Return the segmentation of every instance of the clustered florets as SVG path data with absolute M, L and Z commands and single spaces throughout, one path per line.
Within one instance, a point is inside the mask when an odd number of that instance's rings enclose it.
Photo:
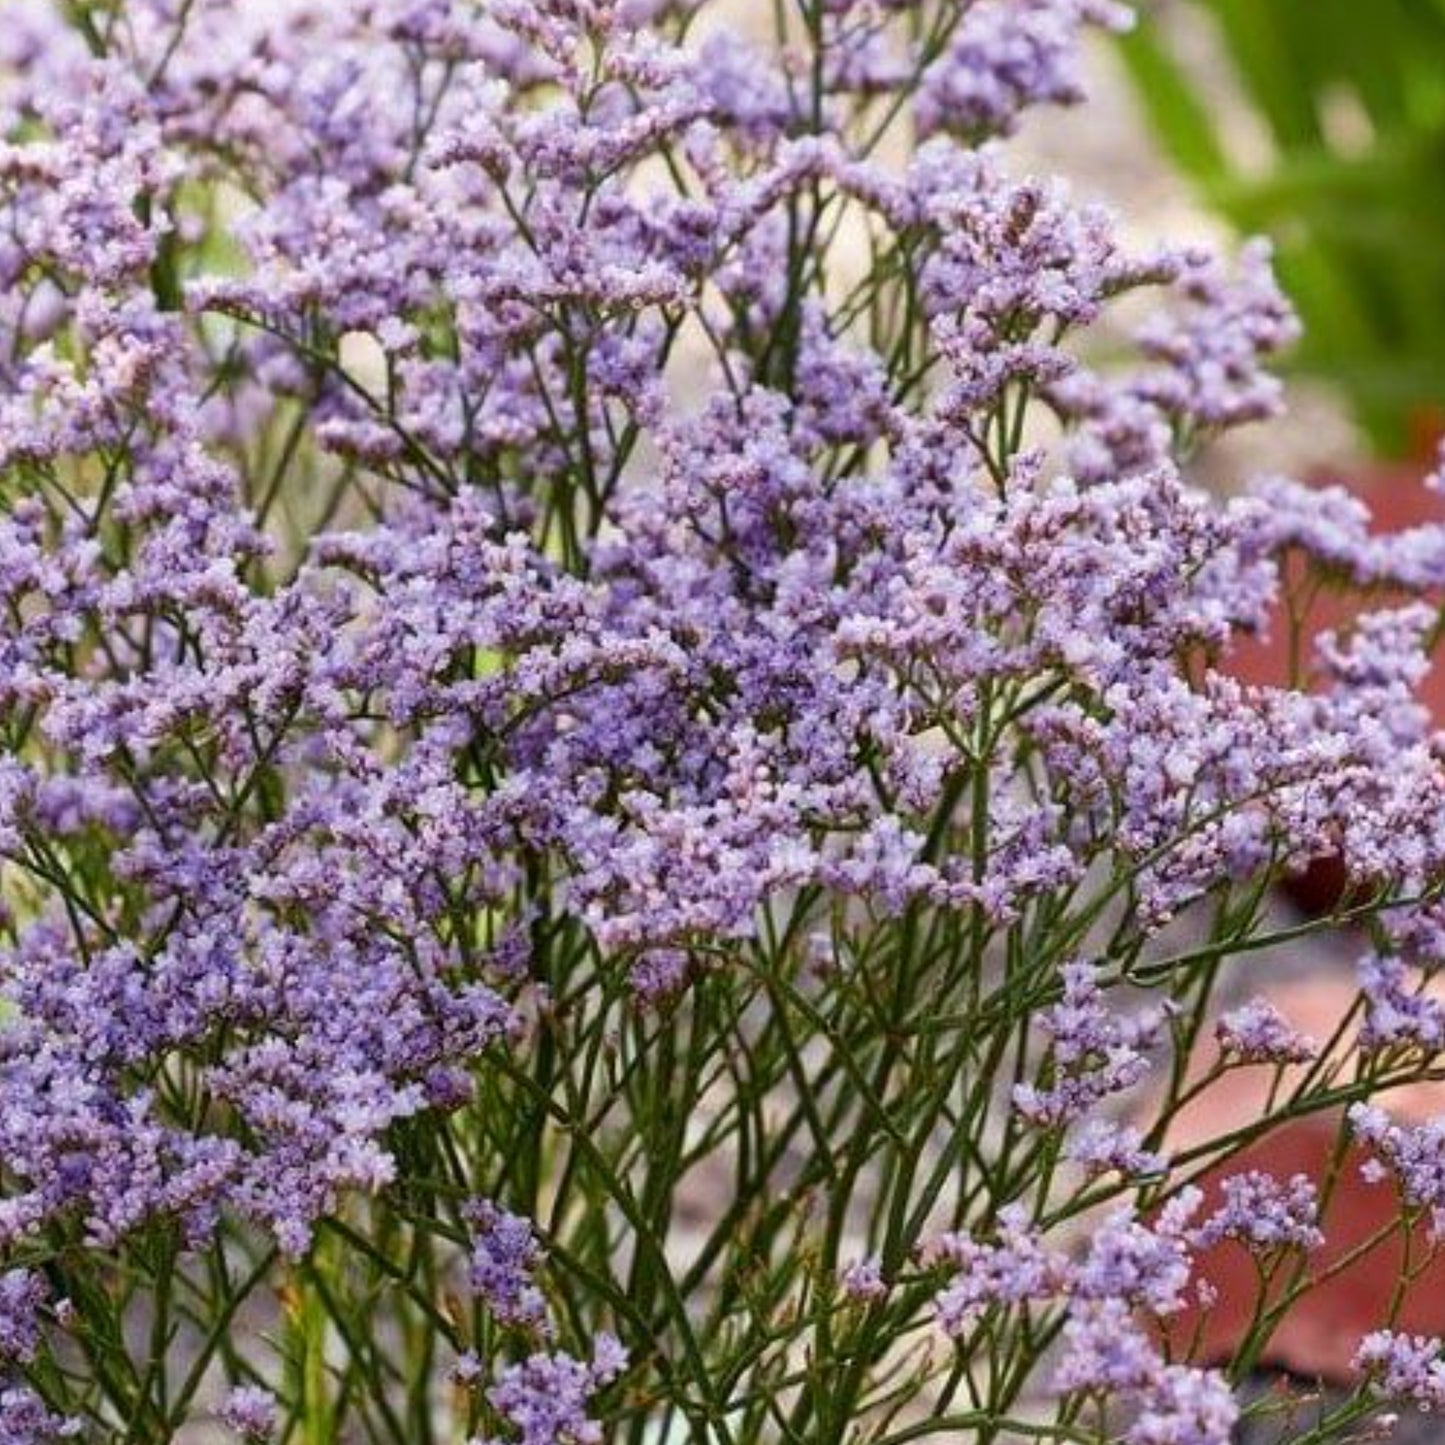
M 1274 1004 L 1263 998 L 1256 998 L 1221 1015 L 1215 1031 L 1223 1055 L 1230 1062 L 1288 1064 L 1307 1063 L 1319 1053 L 1319 1044 L 1293 1027 Z
M 1347 1113 L 1354 1136 L 1370 1151 L 1371 1157 L 1360 1167 L 1366 1179 L 1374 1183 L 1392 1182 L 1406 1208 L 1427 1219 L 1433 1236 L 1445 1238 L 1445 1120 L 1435 1119 L 1420 1125 L 1395 1124 L 1383 1108 L 1357 1102 Z
M 1281 1249 L 1314 1250 L 1322 1245 L 1325 1239 L 1319 1225 L 1318 1189 L 1308 1176 L 1297 1174 L 1284 1181 L 1258 1170 L 1226 1176 L 1221 1185 L 1223 1198 L 1218 1208 L 1190 1236 L 1190 1243 L 1197 1248 L 1208 1248 L 1224 1240 L 1236 1240 L 1252 1252 L 1265 1255 Z
M 268 1391 L 258 1386 L 241 1386 L 230 1391 L 221 1405 L 220 1417 L 224 1424 L 244 1440 L 252 1442 L 265 1442 L 275 1438 L 279 1422 L 279 1414 L 275 1397 Z
M 529 1221 L 499 1209 L 488 1200 L 476 1200 L 467 1207 L 464 1215 L 474 1231 L 468 1273 L 470 1291 L 483 1301 L 501 1324 L 544 1334 L 550 1333 L 545 1296 L 534 1281 L 534 1271 L 543 1253 Z
M 1173 1012 L 1119 1013 L 1081 940 L 1110 903 L 1127 903 L 1116 958 L 1136 959 L 1167 922 L 1227 885 L 1337 854 L 1354 882 L 1422 894 L 1445 865 L 1445 788 L 1414 688 L 1433 614 L 1407 605 L 1321 643 L 1314 692 L 1246 686 L 1220 666 L 1233 634 L 1267 624 L 1287 550 L 1356 581 L 1425 594 L 1445 583 L 1445 532 L 1377 538 L 1354 503 L 1282 482 L 1221 505 L 1186 482 L 1178 460 L 1199 439 L 1277 409 L 1269 362 L 1296 330 L 1258 245 L 1232 270 L 1193 250 L 1131 256 L 1109 218 L 1052 183 L 1012 179 L 997 147 L 1029 105 L 1078 99 L 1077 35 L 1128 19 L 1107 0 L 982 0 L 964 8 L 875 0 L 806 5 L 811 65 L 725 32 L 693 36 L 694 5 L 666 0 L 402 0 L 246 5 L 138 0 L 102 35 L 95 7 L 19 6 L 0 34 L 0 498 L 0 1255 L 116 1250 L 158 1224 L 198 1251 L 238 1220 L 299 1263 L 349 1202 L 404 1186 L 399 1159 L 435 1164 L 409 1131 L 485 1104 L 476 1081 L 526 1060 L 537 1029 L 587 1004 L 551 992 L 547 948 L 596 958 L 598 992 L 659 1013 L 777 929 L 773 910 L 792 906 L 844 980 L 871 927 L 923 915 L 980 937 L 1058 915 L 1102 873 L 1116 881 L 1024 1004 L 1044 1021 L 1044 1063 L 1016 1078 L 1009 1127 L 1070 1132 L 1064 1156 L 1091 1176 L 1155 1177 L 1168 1165 L 1140 1130 L 1099 1115 L 1142 1082 Z M 942 1328 L 963 1337 L 986 1309 L 1050 1304 L 1066 1314 L 1059 1389 L 1129 1397 L 1134 1445 L 1224 1441 L 1235 1412 L 1219 1375 L 1164 1361 L 1132 1313 L 1175 1309 L 1189 1275 L 1182 1224 L 1115 1216 L 1073 1261 L 1005 1202 L 991 1243 L 956 1232 L 939 1248 L 962 1272 L 936 1299 Z M 456 1376 L 520 1445 L 593 1445 L 592 1403 L 627 1357 L 601 1332 L 587 1362 L 558 1348 L 496 1368 L 459 1346 Z M 533 1224 L 484 1199 L 452 1221 L 475 1302 L 501 1330 L 553 1339 Z M 1439 1012 L 1384 954 L 1366 967 L 1371 1046 L 1440 1046 Z M 1208 1233 L 1307 1247 L 1315 1235 L 1307 1198 L 1241 1180 Z M 1096 368 L 1077 339 L 1118 294 L 1146 286 L 1162 297 L 1130 367 Z M 51 1326 L 39 1273 L 0 1274 L 0 1362 L 29 1364 Z M 1246 1062 L 1306 1060 L 1313 1048 L 1259 1004 L 1221 1025 L 1224 1052 Z M 1433 1156 L 1368 1111 L 1355 1120 L 1417 1205 L 1440 1205 Z M 73 1429 L 28 1388 L 0 1392 L 0 1440 L 43 1439 Z M 1434 913 L 1391 913 L 1392 945 L 1422 967 L 1445 950 Z M 842 1271 L 842 1300 L 884 1306 L 903 1251 Z M 275 1431 L 275 1395 L 242 1383 L 221 1414 L 244 1437 Z M 874 268 L 860 280 L 827 249 L 849 227 Z M 919 143 L 886 160 L 890 126 Z
M 626 1366 L 628 1356 L 614 1338 L 600 1334 L 592 1362 L 587 1364 L 561 1354 L 534 1354 L 521 1363 L 505 1369 L 488 1397 L 505 1422 L 516 1431 L 517 1445 L 599 1445 L 603 1437 L 598 1423 L 588 1417 L 587 1406 L 593 1394 L 616 1378 Z M 478 1441 L 474 1445 L 502 1445 L 501 1440 Z
M 957 1270 L 956 1278 L 936 1298 L 937 1318 L 947 1333 L 974 1347 L 982 1337 L 973 1332 L 991 1310 L 1065 1305 L 1061 1315 L 1063 1348 L 1052 1373 L 1054 1387 L 1067 1395 L 1129 1407 L 1125 1438 L 1133 1445 L 1158 1445 L 1170 1441 L 1226 1441 L 1239 1413 L 1223 1375 L 1167 1362 L 1149 1326 L 1183 1309 L 1191 1268 L 1189 1250 L 1211 1227 L 1190 1231 L 1186 1223 L 1201 1201 L 1197 1191 L 1184 1191 L 1147 1225 L 1124 1211 L 1101 1222 L 1078 1260 L 1047 1244 L 1017 1209 L 1002 1212 L 992 1242 L 980 1243 L 966 1236 L 944 1235 L 931 1242 L 927 1256 L 930 1263 L 946 1262 Z
M 1445 1407 L 1445 1360 L 1441 1359 L 1441 1344 L 1439 1340 L 1387 1330 L 1372 1331 L 1362 1340 L 1356 1359 L 1357 1366 L 1369 1376 L 1383 1393 L 1394 1399 L 1408 1401 L 1427 1411 L 1437 1411 Z
M 1085 1118 L 1112 1095 L 1126 1093 L 1148 1073 L 1148 1050 L 1156 1043 L 1164 1022 L 1165 1010 L 1154 1010 L 1132 1018 L 1119 1018 L 1106 1001 L 1091 966 L 1077 963 L 1062 967 L 1063 995 L 1061 1001 L 1045 1013 L 1041 1023 L 1052 1044 L 1054 1075 L 1052 1085 L 1016 1084 L 1013 1097 L 1015 1108 L 1033 1123 L 1056 1126 Z

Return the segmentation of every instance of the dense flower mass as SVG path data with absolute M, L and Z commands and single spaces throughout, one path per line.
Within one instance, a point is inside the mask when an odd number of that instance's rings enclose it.
M 1254 1253 L 1265 1254 L 1281 1249 L 1315 1250 L 1325 1239 L 1319 1227 L 1318 1189 L 1307 1176 L 1296 1174 L 1283 1183 L 1268 1173 L 1250 1171 L 1228 1176 L 1222 1182 L 1223 1203 L 1191 1236 L 1191 1244 L 1205 1249 L 1224 1240 L 1235 1240 Z
M 1106 212 L 1012 169 L 1003 144 L 1032 105 L 1080 99 L 1080 36 L 1129 21 L 1109 0 L 788 0 L 756 37 L 699 0 L 137 0 L 125 6 L 16 0 L 0 32 L 0 1440 L 167 1438 L 214 1417 L 244 1439 L 434 1439 L 577 1445 L 612 1439 L 885 1441 L 908 1400 L 996 1435 L 1044 1382 L 1072 1440 L 1110 1397 L 1129 1406 L 1132 1445 L 1222 1443 L 1238 1414 L 1222 1373 L 1164 1355 L 1145 1319 L 1177 1310 L 1191 1275 L 1188 1172 L 1171 1174 L 1164 1133 L 1217 969 L 1267 945 L 1259 902 L 1272 878 L 1338 856 L 1378 933 L 1359 1091 L 1303 1090 L 1291 1107 L 1334 1106 L 1425 1067 L 1445 1035 L 1421 982 L 1444 958 L 1445 781 L 1416 687 L 1435 637 L 1445 529 L 1377 537 L 1354 504 L 1279 480 L 1219 503 L 1180 470 L 1195 446 L 1280 404 L 1268 364 L 1296 332 L 1260 244 L 1230 265 L 1190 248 L 1133 255 Z M 1300 570 L 1391 591 L 1391 607 L 1322 642 L 1302 691 L 1251 686 L 1229 671 L 1233 639 L 1266 627 Z M 1201 1236 L 1307 1249 L 1316 1239 L 1313 1191 L 1242 1176 Z M 1218 1035 L 1229 1064 L 1307 1062 L 1316 1050 L 1261 1003 L 1228 1015 Z M 1428 1152 L 1373 1110 L 1355 1117 L 1415 1206 L 1440 1207 Z M 1130 357 L 1104 362 L 1086 333 L 1121 294 L 1156 297 Z M 1372 1345 L 1365 1363 L 1415 1396 L 1424 1362 Z M 960 1351 L 942 1364 L 908 1344 L 932 1317 Z M 1178 953 L 1177 923 L 1212 930 L 1207 947 Z

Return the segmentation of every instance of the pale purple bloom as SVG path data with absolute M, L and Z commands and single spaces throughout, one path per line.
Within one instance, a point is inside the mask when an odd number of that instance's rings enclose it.
M 1253 1253 L 1263 1254 L 1280 1249 L 1316 1250 L 1325 1240 L 1319 1225 L 1319 1200 L 1315 1183 L 1306 1176 L 1298 1173 L 1285 1182 L 1259 1170 L 1227 1175 L 1221 1182 L 1223 1200 L 1216 1210 L 1188 1236 L 1192 1245 L 1204 1249 L 1226 1239 L 1237 1240 Z
M 1042 1240 L 1021 1210 L 1012 1205 L 1001 1211 L 994 1242 L 980 1242 L 965 1234 L 944 1234 L 931 1242 L 928 1253 L 930 1262 L 946 1262 L 957 1271 L 952 1281 L 934 1300 L 936 1317 L 941 1330 L 955 1338 L 963 1336 L 990 1305 L 1011 1306 L 1055 1297 L 1068 1279 L 1068 1262 Z
M 1267 1063 L 1280 1064 L 1309 1062 L 1317 1054 L 1319 1046 L 1314 1040 L 1296 1030 L 1272 1002 L 1264 998 L 1256 998 L 1222 1015 L 1214 1030 L 1225 1057 L 1247 1063 Z
M 0 1384 L 0 1445 L 45 1445 L 45 1443 L 83 1438 L 84 1423 L 83 1419 L 64 1417 L 47 1408 L 43 1400 L 28 1387 Z
M 692 968 L 692 961 L 685 950 L 675 948 L 660 947 L 644 950 L 632 965 L 629 975 L 629 985 L 643 1004 L 656 1004 L 676 995 L 685 984 Z
M 1382 1108 L 1358 1102 L 1348 1109 L 1348 1121 L 1357 1140 L 1373 1153 L 1362 1167 L 1365 1177 L 1373 1182 L 1391 1180 L 1404 1202 L 1415 1209 L 1429 1212 L 1432 1232 L 1437 1236 L 1445 1232 L 1445 1119 L 1435 1119 L 1420 1125 L 1395 1124 Z
M 1357 972 L 1366 1007 L 1365 1021 L 1360 1033 L 1360 1046 L 1373 1051 L 1407 1043 L 1433 1055 L 1445 1047 L 1445 1004 L 1426 991 L 1426 979 L 1411 977 L 1411 971 L 1402 959 L 1390 955 L 1370 954 L 1360 960 Z
M 473 1351 L 466 1351 L 457 1357 L 449 1373 L 451 1379 L 464 1387 L 471 1387 L 485 1375 L 485 1364 Z
M 1074 1310 L 1063 1330 L 1064 1349 L 1052 1381 L 1058 1391 L 1094 1394 L 1129 1407 L 1130 1417 L 1123 1438 L 1132 1445 L 1227 1445 L 1239 1412 L 1225 1377 L 1218 1371 L 1168 1363 L 1122 1301 L 1108 1298 Z
M 1013 1093 L 1014 1106 L 1029 1121 L 1052 1126 L 1080 1119 L 1108 1096 L 1129 1090 L 1144 1079 L 1149 1067 L 1147 1055 L 1163 1025 L 1163 1013 L 1150 1010 L 1132 1017 L 1116 1017 L 1106 1004 L 1092 965 L 1076 963 L 1064 967 L 1063 1000 L 1045 1013 L 1040 1023 L 1052 1041 L 1054 1076 L 1050 1082 L 1015 1085 Z
M 968 7 L 947 51 L 924 71 L 918 101 L 919 124 L 927 131 L 950 130 L 972 135 L 1011 133 L 1022 110 L 1041 103 L 1070 104 L 1084 98 L 1079 73 L 1079 33 L 1086 24 L 1122 31 L 1132 22 L 1132 10 L 1114 0 L 981 0 Z
M 499 1323 L 545 1335 L 550 1333 L 545 1297 L 534 1281 L 534 1273 L 543 1255 L 530 1221 L 500 1209 L 486 1199 L 469 1202 L 464 1213 L 473 1233 L 467 1275 L 470 1292 L 481 1299 Z
M 1165 1315 L 1179 1309 L 1191 1269 L 1185 1226 L 1198 1201 L 1197 1193 L 1186 1191 L 1172 1201 L 1153 1224 L 1142 1223 L 1127 1209 L 1111 1215 L 1093 1231 L 1081 1258 L 1073 1259 L 1046 1239 L 1017 1205 L 1001 1210 L 994 1241 L 984 1242 L 965 1234 L 943 1234 L 930 1241 L 925 1262 L 952 1266 L 955 1278 L 935 1298 L 936 1319 L 943 1331 L 957 1338 L 965 1333 L 990 1305 L 1010 1307 L 1062 1298 L 1079 1305 L 1111 1301 Z
M 1085 1256 L 1070 1270 L 1070 1293 L 1075 1300 L 1118 1300 L 1136 1304 L 1160 1317 L 1178 1310 L 1190 1277 L 1191 1261 L 1187 1238 L 1180 1226 L 1185 1209 L 1193 1206 L 1192 1198 L 1162 1212 L 1159 1220 L 1147 1225 L 1126 1209 L 1110 1216 L 1091 1234 Z
M 279 1414 L 276 1398 L 270 1391 L 258 1386 L 238 1386 L 230 1391 L 220 1407 L 220 1417 L 227 1427 L 247 1441 L 259 1442 L 274 1439 L 278 1430 Z
M 1063 1351 L 1052 1377 L 1052 1387 L 1061 1392 L 1103 1392 L 1110 1396 L 1137 1397 L 1157 1378 L 1162 1364 L 1158 1351 L 1123 1300 L 1104 1299 L 1090 1302 L 1071 1311 L 1063 1331 Z
M 521 1363 L 503 1368 L 496 1383 L 487 1392 L 487 1399 L 515 1434 L 506 1438 L 514 1445 L 598 1445 L 603 1437 L 600 1426 L 588 1414 L 588 1404 L 596 1393 L 616 1378 L 626 1366 L 627 1355 L 610 1335 L 598 1335 L 594 1345 L 594 1358 L 590 1365 L 565 1354 L 533 1354 Z
M 839 1280 L 841 1291 L 846 1298 L 857 1303 L 870 1304 L 886 1298 L 889 1292 L 889 1286 L 883 1276 L 880 1261 L 873 1256 L 852 1263 L 843 1270 Z
M 1241 1412 L 1225 1375 L 1221 1371 L 1171 1364 L 1164 1367 L 1142 1399 L 1140 1412 L 1127 1428 L 1125 1438 L 1129 1445 L 1227 1445 Z
M 1264 505 L 1255 513 L 1254 530 L 1259 541 L 1280 552 L 1292 550 L 1361 586 L 1393 586 L 1409 592 L 1438 587 L 1445 578 L 1445 525 L 1432 521 L 1389 533 L 1374 530 L 1368 502 L 1339 485 L 1309 485 L 1274 475 L 1253 482 L 1250 494 Z M 1360 620 L 1367 626 L 1376 626 L 1368 615 Z
M 1377 1330 L 1364 1336 L 1355 1357 L 1355 1366 L 1369 1378 L 1376 1389 L 1392 1399 L 1412 1403 L 1423 1410 L 1436 1411 L 1445 1408 L 1445 1361 L 1441 1357 L 1441 1340 L 1386 1330 Z
M 1190 253 L 1175 284 L 1180 303 L 1174 317 L 1161 315 L 1140 329 L 1140 346 L 1158 365 L 1142 374 L 1134 391 L 1178 423 L 1205 429 L 1231 427 L 1276 414 L 1282 405 L 1281 383 L 1263 368 L 1264 362 L 1297 340 L 1300 327 L 1271 270 L 1271 246 L 1257 239 L 1242 248 L 1233 277 L 1210 253 Z
M 28 1363 L 34 1359 L 42 1337 L 41 1312 L 49 1295 L 43 1276 L 32 1270 L 12 1269 L 0 1274 L 0 1360 Z
M 1158 1151 L 1144 1148 L 1142 1132 L 1132 1126 L 1119 1124 L 1103 1119 L 1090 1119 L 1067 1142 L 1066 1153 L 1069 1159 L 1082 1165 L 1091 1174 L 1115 1171 L 1127 1177 L 1146 1177 L 1161 1174 L 1167 1169 L 1167 1161 Z

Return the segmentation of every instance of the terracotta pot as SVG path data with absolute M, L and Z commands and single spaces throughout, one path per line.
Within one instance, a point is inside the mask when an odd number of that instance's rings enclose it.
M 1258 1364 L 1342 1385 L 1351 1381 L 1351 1361 L 1363 1334 L 1387 1325 L 1391 1300 L 1403 1264 L 1404 1234 L 1401 1228 L 1336 1274 L 1334 1267 L 1374 1233 L 1400 1222 L 1399 1200 L 1391 1182 L 1369 1183 L 1359 1170 L 1368 1155 L 1352 1146 L 1344 1157 L 1320 1222 L 1325 1244 L 1309 1256 L 1304 1291 L 1285 1314 Z M 1217 1301 L 1206 1311 L 1193 1307 L 1169 1321 L 1166 1338 L 1182 1354 L 1197 1337 L 1199 1359 L 1216 1364 L 1232 1359 L 1247 1334 L 1261 1290 L 1255 1263 L 1239 1243 L 1227 1241 L 1199 1255 L 1196 1274 L 1216 1291 Z M 1223 1161 L 1200 1181 L 1206 1197 L 1198 1219 L 1206 1219 L 1221 1200 L 1221 1179 L 1227 1175 L 1256 1169 L 1285 1182 L 1298 1173 L 1310 1178 L 1322 1194 L 1340 1136 L 1341 1119 L 1335 1114 L 1312 1116 L 1280 1125 Z M 1267 1064 L 1233 1068 L 1214 1081 L 1172 1119 L 1164 1144 L 1165 1153 L 1182 1153 L 1264 1118 L 1275 1090 L 1275 1069 Z M 1319 1040 L 1329 1038 L 1355 998 L 1354 985 L 1343 975 L 1330 973 L 1273 988 L 1268 996 L 1296 1029 Z M 1406 1293 L 1394 1328 L 1445 1336 L 1445 1257 L 1418 1228 L 1410 1237 L 1410 1261 L 1430 1263 Z M 1417 1124 L 1445 1113 L 1445 1083 L 1426 1080 L 1392 1090 L 1383 1102 L 1401 1123 Z M 1200 1079 L 1218 1060 L 1217 1044 L 1210 1037 L 1202 1041 L 1190 1073 Z M 1277 1086 L 1285 1093 L 1302 1083 L 1306 1066 L 1287 1067 Z M 1333 1059 L 1344 1060 L 1354 1047 L 1353 1032 L 1338 1041 Z
M 1445 1334 L 1445 1256 L 1418 1227 L 1410 1238 L 1411 1263 L 1429 1262 L 1405 1293 L 1391 1326 L 1391 1301 L 1406 1256 L 1403 1230 L 1399 1229 L 1336 1273 L 1335 1268 L 1355 1249 L 1400 1218 L 1395 1190 L 1387 1183 L 1370 1184 L 1359 1173 L 1365 1154 L 1350 1148 L 1320 1223 L 1326 1243 L 1310 1255 L 1303 1292 L 1284 1314 L 1257 1364 L 1288 1370 L 1299 1377 L 1342 1384 L 1352 1380 L 1352 1359 L 1363 1334 L 1386 1327 L 1435 1336 Z M 1194 1278 L 1208 1282 L 1217 1298 L 1207 1311 L 1194 1306 L 1171 1318 L 1165 1333 L 1170 1346 L 1182 1355 L 1193 1345 L 1198 1363 L 1228 1363 L 1245 1338 L 1262 1292 L 1255 1261 L 1238 1242 L 1227 1241 L 1201 1254 Z M 1251 1168 L 1285 1180 L 1302 1173 L 1322 1188 L 1338 1136 L 1338 1121 L 1312 1117 L 1282 1126 L 1237 1155 L 1205 1181 L 1206 1213 L 1220 1201 L 1219 1177 Z M 1277 1280 L 1269 1296 L 1276 1301 L 1283 1295 Z

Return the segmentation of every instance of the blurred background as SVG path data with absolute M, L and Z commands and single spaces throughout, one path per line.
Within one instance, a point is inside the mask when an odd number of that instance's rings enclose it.
M 1203 205 L 1233 228 L 1271 233 L 1279 249 L 1279 269 L 1307 323 L 1298 369 L 1335 385 L 1372 449 L 1383 456 L 1408 457 L 1439 431 L 1445 355 L 1445 3 L 1435 0 L 1174 0 L 1144 9 L 1142 22 L 1118 51 L 1155 139 Z
M 1306 325 L 1305 340 L 1295 353 L 1290 418 L 1266 437 L 1258 428 L 1243 457 L 1214 460 L 1231 472 L 1252 450 L 1301 472 L 1327 466 L 1374 494 L 1432 457 L 1445 415 L 1445 0 L 1139 0 L 1139 23 L 1130 35 L 1094 46 L 1091 107 L 1037 118 L 1022 142 L 1031 162 L 1057 165 L 1151 236 L 1238 236 L 1263 232 L 1276 242 L 1278 270 Z

